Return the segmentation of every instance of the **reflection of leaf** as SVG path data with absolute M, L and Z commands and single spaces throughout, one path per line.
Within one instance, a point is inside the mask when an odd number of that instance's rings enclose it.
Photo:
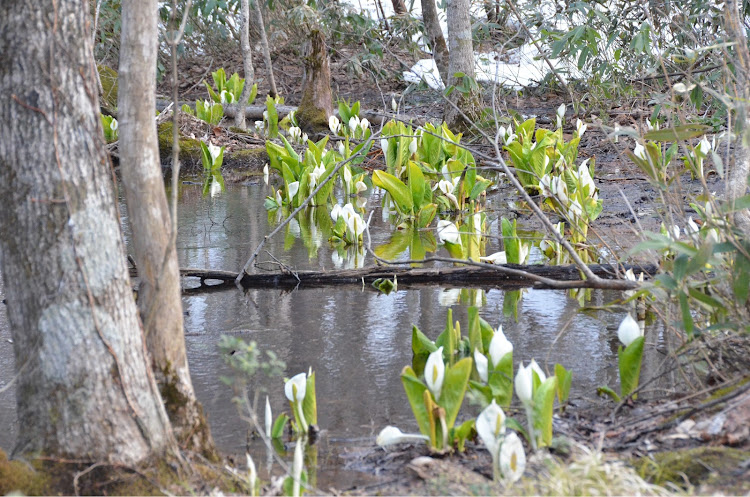
M 408 249 L 411 239 L 412 228 L 402 230 L 398 230 L 394 231 L 388 243 L 377 246 L 374 250 L 375 254 L 380 257 L 387 260 L 395 260 Z

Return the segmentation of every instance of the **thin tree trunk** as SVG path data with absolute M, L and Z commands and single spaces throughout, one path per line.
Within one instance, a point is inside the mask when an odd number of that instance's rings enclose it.
M 0 214 L 0 249 L 7 305 L 18 374 L 17 401 L 20 427 L 15 453 L 134 464 L 156 454 L 176 450 L 176 444 L 147 360 L 141 328 L 128 277 L 112 176 L 104 149 L 91 41 L 89 3 L 82 0 L 0 2 L 0 137 L 0 191 L 6 205 Z
M 392 0 L 392 4 L 394 9 L 395 14 L 400 15 L 402 15 L 407 13 L 407 9 L 404 0 Z
M 737 199 L 747 194 L 750 171 L 750 126 L 748 122 L 750 115 L 750 57 L 748 49 L 744 23 L 737 0 L 727 0 L 726 5 L 726 25 L 729 38 L 735 42 L 733 49 L 735 53 L 735 101 L 737 105 L 735 109 L 735 132 L 737 137 L 734 149 L 734 163 L 731 167 L 727 176 L 725 192 L 729 204 L 733 205 Z M 734 213 L 734 221 L 737 227 L 750 237 L 750 211 L 743 209 Z
M 247 104 L 255 78 L 249 34 L 250 20 L 250 9 L 249 0 L 241 0 L 241 49 L 243 61 L 245 84 L 239 101 L 237 107 L 235 118 L 235 125 L 241 129 L 246 129 L 245 108 Z
M 456 85 L 461 82 L 453 75 L 459 72 L 472 79 L 475 79 L 473 45 L 470 18 L 470 0 L 448 0 L 447 5 L 448 34 L 449 42 L 449 76 L 446 84 L 449 86 Z M 478 114 L 479 106 L 479 91 L 471 91 L 467 94 L 454 90 L 449 97 L 450 102 L 446 102 L 445 120 L 449 127 L 455 128 L 466 127 L 468 124 L 462 113 L 471 120 Z
M 278 94 L 274 76 L 269 46 L 265 29 L 265 24 L 263 19 L 262 10 L 260 3 L 261 0 L 254 0 L 254 9 L 256 17 L 256 21 L 260 36 L 261 46 L 269 84 L 269 93 L 274 99 Z
M 425 33 L 431 48 L 439 74 L 444 84 L 447 84 L 449 72 L 449 54 L 448 50 L 439 21 L 437 8 L 435 0 L 421 0 L 423 19 L 425 29 Z
M 310 131 L 316 131 L 328 128 L 328 119 L 333 113 L 333 102 L 330 84 L 331 76 L 329 58 L 326 48 L 324 35 L 318 30 L 313 30 L 310 35 L 310 40 L 306 50 L 304 61 L 305 71 L 303 82 L 302 98 L 296 115 L 302 127 Z
M 121 175 L 126 199 L 136 262 L 140 279 L 138 305 L 154 372 L 176 435 L 181 444 L 197 451 L 213 454 L 214 450 L 207 424 L 195 396 L 188 368 L 183 328 L 180 276 L 170 216 L 159 159 L 155 113 L 156 62 L 158 37 L 156 0 L 130 0 L 122 5 L 122 33 L 119 70 L 119 91 L 118 95 Z

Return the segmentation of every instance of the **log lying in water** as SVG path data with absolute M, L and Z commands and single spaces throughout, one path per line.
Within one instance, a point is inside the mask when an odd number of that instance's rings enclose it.
M 506 265 L 477 267 L 473 266 L 420 268 L 393 266 L 380 266 L 358 269 L 323 271 L 284 271 L 244 275 L 241 281 L 243 288 L 275 288 L 279 289 L 316 288 L 334 285 L 369 285 L 378 278 L 392 279 L 396 276 L 399 286 L 426 285 L 442 285 L 446 286 L 519 288 L 533 286 L 537 288 L 550 288 L 550 286 L 530 278 L 504 272 L 503 268 L 523 271 L 529 274 L 569 283 L 568 288 L 591 287 L 588 282 L 580 280 L 580 272 L 574 265 L 558 266 L 506 264 Z M 238 273 L 227 271 L 192 269 L 181 269 L 181 276 L 189 278 L 200 278 L 201 286 L 218 287 L 233 285 Z M 607 279 L 616 279 L 616 271 L 613 265 L 590 265 L 591 270 L 598 276 Z M 654 265 L 643 265 L 639 266 L 623 265 L 624 269 L 632 268 L 636 273 L 643 272 L 647 275 L 654 275 L 658 268 Z M 211 280 L 222 282 L 214 285 L 206 282 Z

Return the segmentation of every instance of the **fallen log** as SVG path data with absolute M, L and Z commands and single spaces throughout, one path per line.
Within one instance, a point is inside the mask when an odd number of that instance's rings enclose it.
M 421 125 L 430 120 L 424 116 L 410 115 L 401 113 L 397 115 L 389 112 L 384 112 L 373 110 L 361 110 L 360 116 L 366 118 L 372 123 L 378 125 L 382 124 L 394 118 L 417 125 Z M 245 112 L 247 120 L 259 120 L 263 119 L 263 112 L 267 110 L 266 105 L 254 105 L 246 106 Z M 296 106 L 282 105 L 277 105 L 276 108 L 280 120 L 287 116 L 289 112 L 298 110 Z M 236 113 L 236 105 L 224 105 L 224 116 L 234 119 Z M 172 101 L 157 99 L 156 107 L 157 111 L 161 112 L 171 104 Z M 177 103 L 180 108 L 185 104 L 194 108 L 195 102 L 182 101 Z
M 530 278 L 504 272 L 503 269 L 519 270 L 531 275 L 540 276 L 561 282 L 569 282 L 568 288 L 582 288 L 591 287 L 591 283 L 581 279 L 579 269 L 573 265 L 558 266 L 505 264 L 496 266 L 424 267 L 377 266 L 359 269 L 320 271 L 294 271 L 286 270 L 273 272 L 246 274 L 241 279 L 242 288 L 293 289 L 316 288 L 337 285 L 371 286 L 372 282 L 379 278 L 391 279 L 395 277 L 401 288 L 418 286 L 435 285 L 458 287 L 515 289 L 524 287 L 551 288 L 550 286 Z M 197 278 L 200 282 L 198 287 L 189 288 L 190 293 L 206 288 L 214 289 L 233 286 L 239 273 L 228 271 L 187 268 L 180 270 L 181 276 L 188 279 Z M 618 278 L 614 265 L 603 264 L 589 266 L 593 273 L 602 278 L 610 280 Z M 642 272 L 649 276 L 655 274 L 658 268 L 654 265 L 634 265 L 624 264 L 620 267 L 625 270 L 632 268 L 635 273 Z

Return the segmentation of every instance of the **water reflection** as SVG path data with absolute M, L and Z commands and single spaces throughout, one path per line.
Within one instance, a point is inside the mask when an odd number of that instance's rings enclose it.
M 204 406 L 218 446 L 228 453 L 244 454 L 248 438 L 248 427 L 237 415 L 230 388 L 220 381 L 220 376 L 231 376 L 216 345 L 221 335 L 230 334 L 256 341 L 262 350 L 273 350 L 287 364 L 286 377 L 311 369 L 316 372 L 319 421 L 329 441 L 373 436 L 388 423 L 409 431 L 417 430 L 398 375 L 404 366 L 411 364 L 411 326 L 416 325 L 433 341 L 444 328 L 448 305 L 453 309 L 454 319 L 467 323 L 467 307 L 477 304 L 481 316 L 494 326 L 502 324 L 506 335 L 513 343 L 515 363 L 535 358 L 550 370 L 557 361 L 573 371 L 572 400 L 593 396 L 598 384 L 617 385 L 616 351 L 617 345 L 616 329 L 622 315 L 606 314 L 596 317 L 578 312 L 578 303 L 564 291 L 528 290 L 517 304 L 517 321 L 503 310 L 511 292 L 495 289 L 464 289 L 428 287 L 384 295 L 367 287 L 334 287 L 287 292 L 275 290 L 224 291 L 187 296 L 184 300 L 186 338 L 190 367 L 195 389 Z M 204 197 L 199 186 L 185 186 L 180 195 L 178 250 L 180 266 L 238 270 L 272 226 L 263 205 L 265 193 L 261 186 L 227 186 L 227 191 L 214 197 Z M 261 253 L 262 268 L 278 271 L 278 262 L 299 269 L 333 269 L 337 249 L 311 230 L 307 236 L 304 222 L 300 222 L 299 238 L 292 233 L 292 241 L 281 236 L 270 239 L 264 247 L 275 259 Z M 0 448 L 11 449 L 15 435 L 14 392 L 10 389 L 0 394 L 0 425 L 14 427 L 0 432 Z M 3 309 L 0 309 L 0 372 L 3 386 L 12 376 L 13 355 Z M 288 408 L 281 378 L 271 381 L 261 377 L 254 388 L 267 388 L 275 415 Z M 396 236 L 389 225 L 375 221 L 370 228 L 374 247 Z M 591 305 L 600 305 L 620 297 L 617 293 L 593 292 Z M 314 245 L 318 257 L 310 258 L 310 245 Z M 371 265 L 371 254 L 362 254 Z M 492 223 L 491 231 L 497 232 L 497 223 Z M 424 232 L 411 233 L 412 240 Z

